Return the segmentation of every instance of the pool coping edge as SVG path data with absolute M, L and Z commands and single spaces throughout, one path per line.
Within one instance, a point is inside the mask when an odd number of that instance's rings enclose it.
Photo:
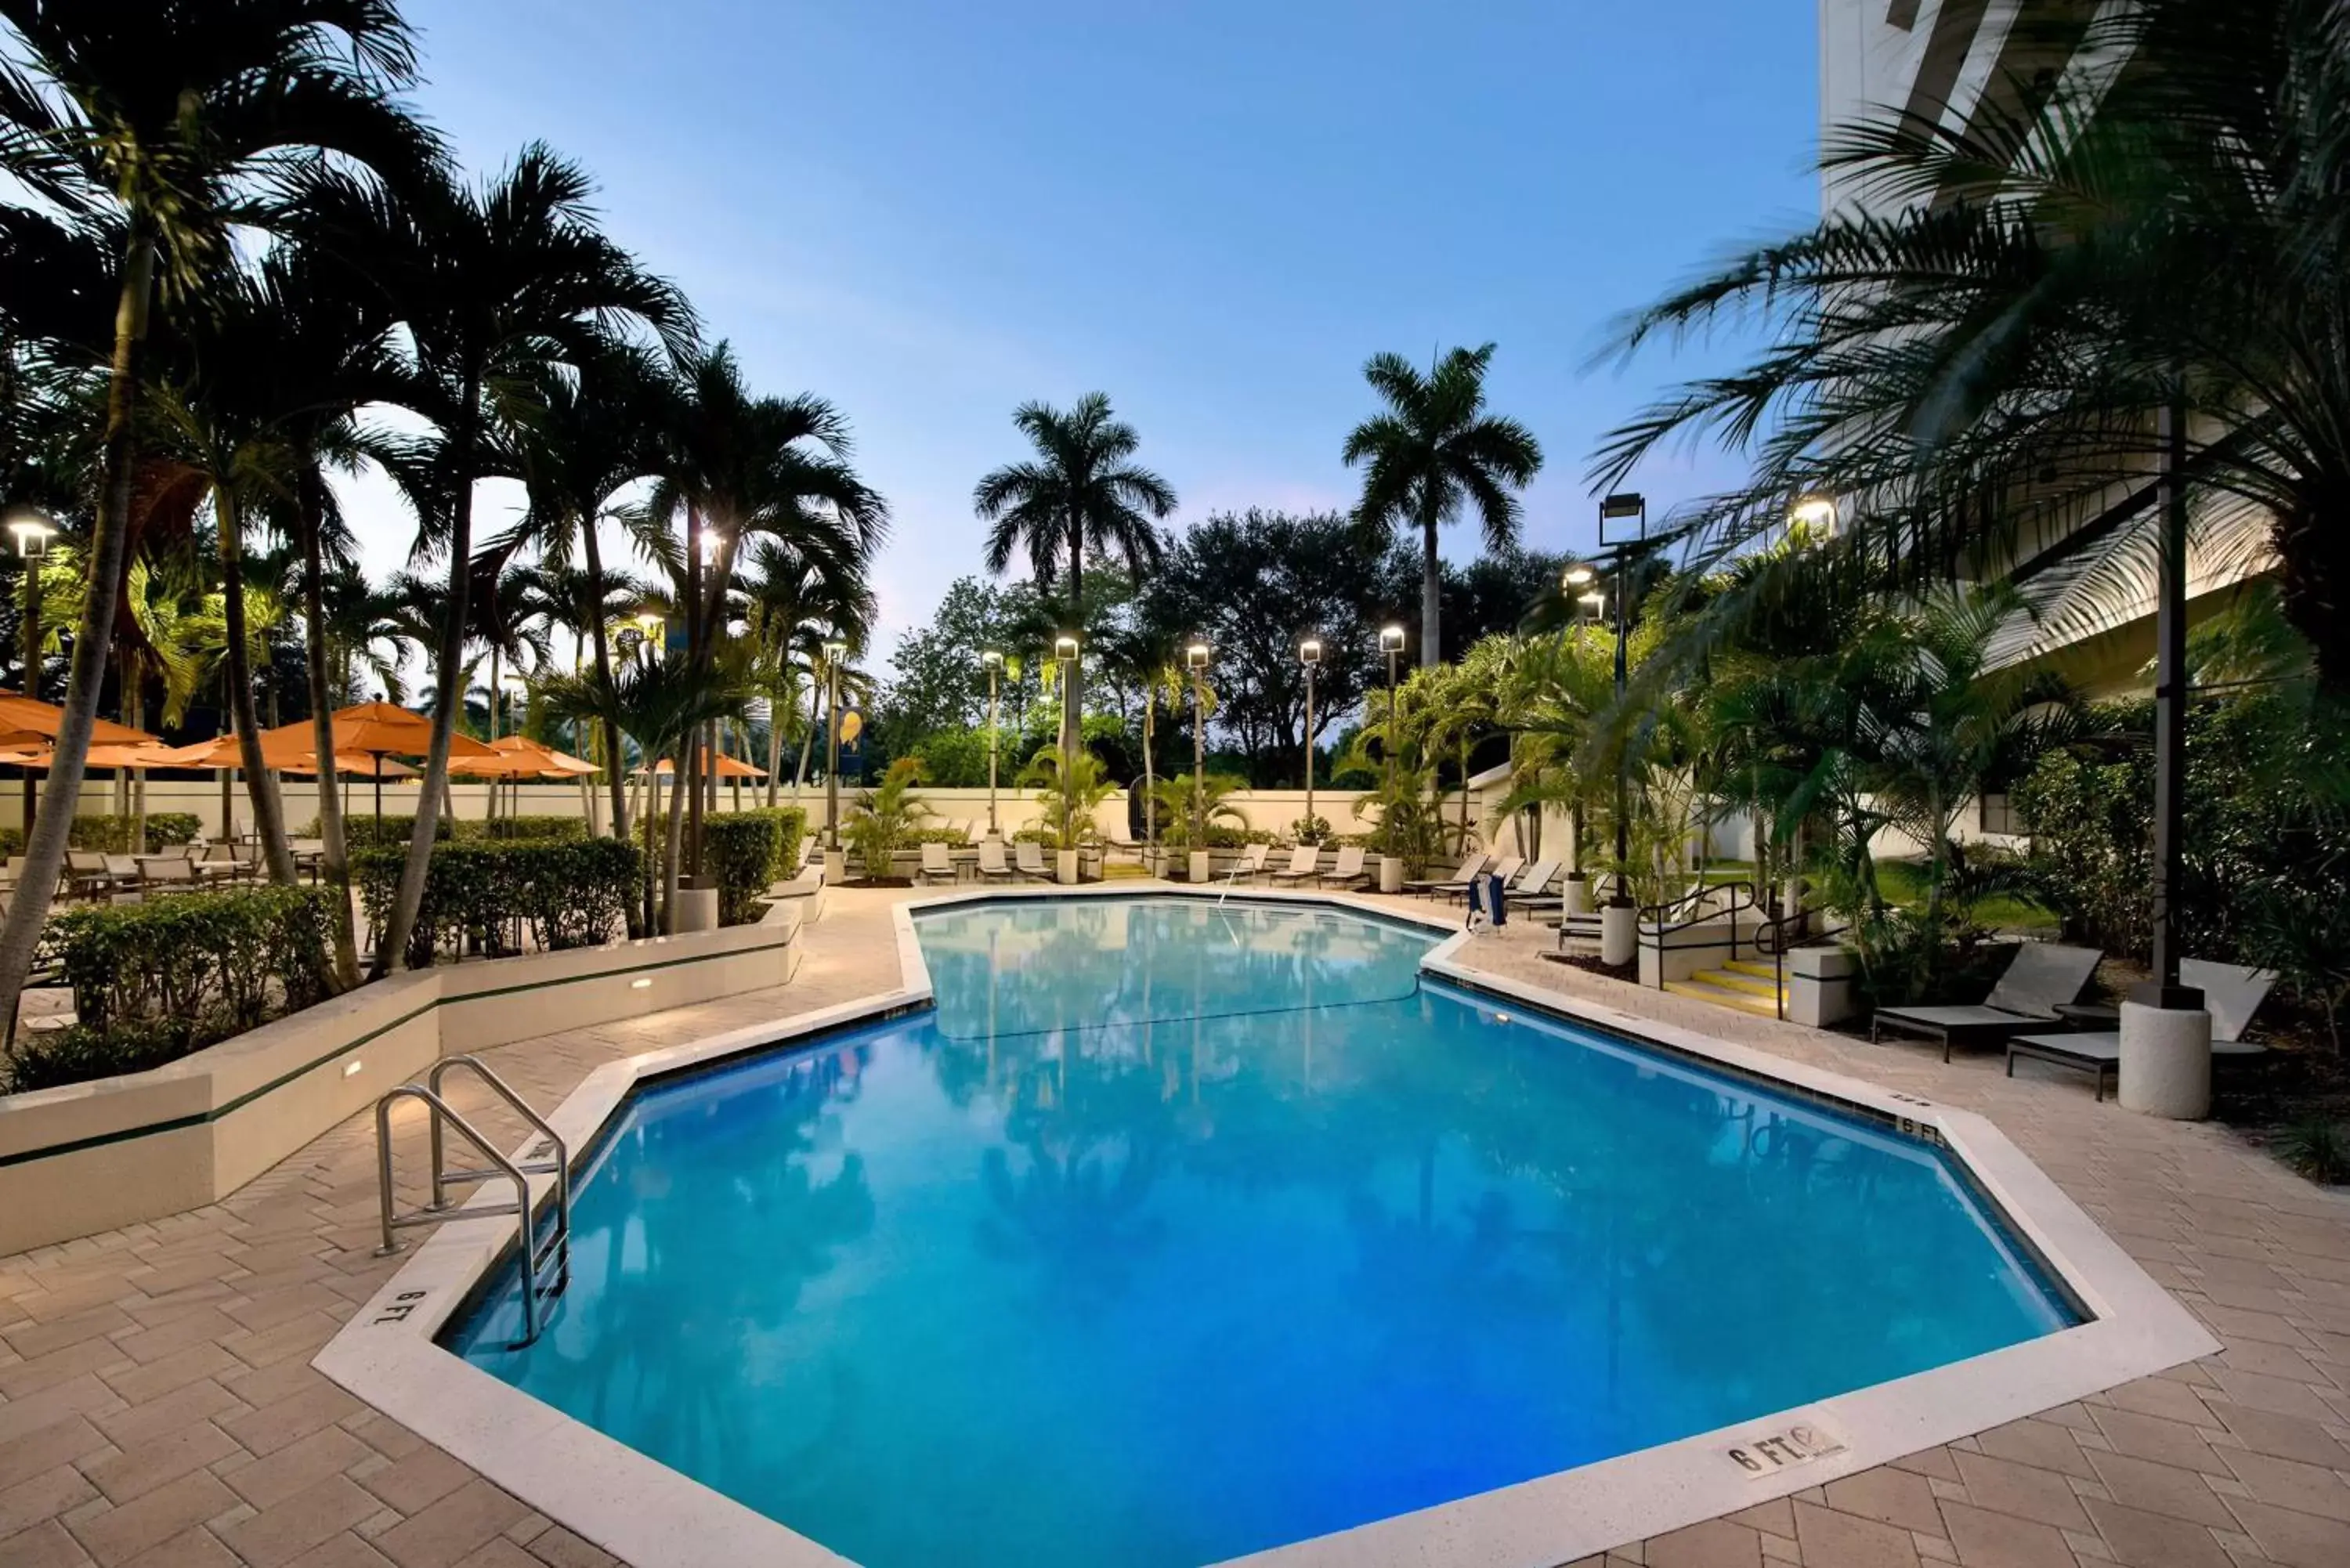
M 1249 902 L 1316 905 L 1448 932 L 1421 960 L 1421 971 L 1478 992 L 1918 1127 L 1929 1127 L 2092 1315 L 2091 1321 L 2012 1346 L 1733 1426 L 1232 1560 L 1258 1568 L 1467 1563 L 1545 1568 L 1769 1501 L 2217 1352 L 2222 1345 L 1988 1118 L 1460 962 L 1471 934 L 1452 919 L 1326 891 L 1243 888 Z M 848 1559 L 482 1371 L 435 1342 L 512 1245 L 512 1219 L 459 1216 L 429 1237 L 319 1353 L 312 1364 L 334 1382 L 633 1568 L 703 1568 L 712 1563 L 837 1568 Z M 643 1081 L 874 1022 L 933 1001 L 914 920 L 920 910 L 1038 898 L 1219 897 L 1227 889 L 1150 883 L 964 888 L 893 904 L 890 911 L 902 984 L 809 1013 L 739 1028 L 595 1067 L 548 1119 L 579 1159 Z M 1837 1448 L 1750 1475 L 1729 1454 L 1802 1425 Z M 483 1190 L 464 1207 L 498 1203 L 499 1193 Z

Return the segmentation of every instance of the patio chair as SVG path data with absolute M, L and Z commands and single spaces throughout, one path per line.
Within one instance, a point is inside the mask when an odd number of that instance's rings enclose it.
M 112 878 L 102 852 L 92 850 L 68 849 L 67 867 L 71 890 L 73 895 L 96 898 L 109 890 Z
M 958 874 L 948 845 L 934 841 L 926 841 L 920 846 L 920 879 L 925 883 L 933 883 L 941 879 L 950 882 L 958 881 Z
M 1276 885 L 1297 885 L 1316 874 L 1320 854 L 1319 846 L 1315 845 L 1299 845 L 1293 848 L 1287 868 L 1270 873 L 1270 880 Z
M 158 892 L 189 892 L 197 890 L 203 885 L 197 874 L 195 862 L 184 853 L 168 855 L 136 857 L 143 889 Z
M 2276 980 L 2274 972 L 2209 961 L 2183 960 L 2180 964 L 2180 984 L 2201 990 L 2211 1020 L 2214 1059 L 2253 1059 L 2266 1053 L 2267 1046 L 2241 1038 Z M 2020 1035 L 2007 1044 L 2006 1073 L 2012 1079 L 2018 1056 L 2091 1074 L 2095 1082 L 2095 1099 L 2103 1102 L 2109 1081 L 2117 1082 L 2121 1036 L 2116 1031 Z
M 1473 883 L 1482 882 L 1488 877 L 1499 877 L 1505 885 L 1521 870 L 1524 863 L 1523 857 L 1512 855 L 1499 857 L 1470 879 L 1444 891 L 1448 901 L 1454 898 L 1467 898 Z
M 2074 1001 L 2092 976 L 2103 955 L 2095 950 L 2054 943 L 2023 941 L 1982 1005 L 1878 1008 L 1872 1014 L 1870 1039 L 1876 1043 L 1883 1030 L 1940 1040 L 1947 1063 L 1956 1044 L 2002 1044 L 2012 1037 L 2058 1022 L 2056 1007 Z
M 1318 875 L 1317 885 L 1322 888 L 1348 888 L 1364 884 L 1369 880 L 1369 875 L 1365 867 L 1367 850 L 1364 846 L 1343 846 L 1338 849 L 1334 866 L 1328 872 Z
M 990 837 L 981 841 L 978 849 L 978 871 L 983 881 L 1010 881 L 1014 873 L 1005 861 L 1003 842 L 999 838 Z
M 1244 877 L 1253 883 L 1260 877 L 1265 874 L 1270 846 L 1263 843 L 1253 843 L 1244 846 L 1241 856 L 1228 874 L 1229 878 L 1235 880 Z
M 1555 907 L 1563 898 L 1563 895 L 1552 895 L 1547 890 L 1557 877 L 1563 861 L 1555 858 L 1535 861 L 1522 869 L 1513 885 L 1505 888 L 1505 898 L 1510 907 L 1522 909 Z
M 1402 884 L 1403 891 L 1423 893 L 1432 898 L 1436 893 L 1464 889 L 1471 879 L 1477 876 L 1488 861 L 1488 857 L 1481 852 L 1472 852 L 1465 856 L 1453 876 L 1445 878 L 1407 880 Z
M 1014 868 L 1020 877 L 1028 880 L 1051 881 L 1055 872 L 1043 861 L 1041 846 L 1033 841 L 1024 840 L 1015 844 Z

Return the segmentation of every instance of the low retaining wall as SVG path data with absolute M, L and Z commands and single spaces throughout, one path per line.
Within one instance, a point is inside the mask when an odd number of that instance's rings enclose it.
M 213 1203 L 442 1057 L 785 983 L 796 970 L 802 900 L 779 901 L 757 925 L 398 973 L 151 1071 L 0 1097 L 0 1256 Z

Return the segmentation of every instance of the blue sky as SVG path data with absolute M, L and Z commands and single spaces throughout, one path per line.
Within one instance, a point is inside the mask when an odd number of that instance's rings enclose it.
M 1424 4 L 1301 0 L 1166 4 L 941 0 L 849 5 L 715 0 L 409 0 L 431 78 L 418 100 L 475 170 L 540 137 L 594 170 L 608 231 L 683 286 L 763 389 L 820 391 L 852 419 L 863 471 L 893 502 L 897 535 L 879 566 L 886 647 L 979 559 L 968 494 L 978 474 L 1022 452 L 1008 418 L 1017 402 L 1107 390 L 1192 518 L 1223 508 L 1344 506 L 1355 486 L 1338 454 L 1346 431 L 1373 406 L 1358 368 L 1372 351 L 1498 341 L 1491 400 L 1534 428 L 1550 461 L 1527 499 L 1530 543 L 1562 549 L 1591 538 L 1584 462 L 1598 434 L 1695 357 L 1586 372 L 1607 323 L 1735 242 L 1804 221 L 1814 206 L 1815 7 L 1811 0 L 1618 0 Z M 400 564 L 411 527 L 373 485 L 352 498 L 372 570 Z M 1718 457 L 1642 473 L 1651 501 L 1674 501 L 1727 472 Z

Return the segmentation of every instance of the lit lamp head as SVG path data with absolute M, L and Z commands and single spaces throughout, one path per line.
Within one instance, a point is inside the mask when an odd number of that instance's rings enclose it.
M 847 651 L 847 645 L 841 639 L 827 639 L 823 645 L 823 651 L 827 663 L 837 664 L 845 658 Z
M 1062 634 L 1056 637 L 1055 644 L 1055 659 L 1064 661 L 1073 661 L 1078 657 L 1079 642 L 1075 635 Z
M 1832 532 L 1837 523 L 1838 508 L 1834 498 L 1825 494 L 1812 493 L 1800 497 L 1789 510 L 1790 521 L 1817 530 Z
M 1208 666 L 1211 650 L 1209 645 L 1203 641 L 1193 641 L 1185 649 L 1187 668 L 1195 672 L 1205 670 Z
M 1379 646 L 1382 653 L 1394 654 L 1401 652 L 1405 645 L 1405 631 L 1399 625 L 1388 625 L 1379 631 Z
M 1587 565 L 1577 563 L 1567 567 L 1562 576 L 1562 587 L 1568 590 L 1585 587 L 1594 582 L 1596 576 L 1594 569 Z
M 26 560 L 36 560 L 45 556 L 49 542 L 57 531 L 46 516 L 26 507 L 11 514 L 6 524 L 7 530 L 14 537 L 18 553 Z
M 1596 588 L 1579 595 L 1576 601 L 1591 615 L 1596 618 L 1603 612 L 1607 602 L 1605 594 Z
M 1003 660 L 1003 656 L 999 650 L 988 649 L 981 653 L 981 662 L 992 671 L 999 670 Z
M 1302 664 L 1309 668 L 1318 666 L 1322 658 L 1322 645 L 1318 639 L 1308 638 L 1302 640 L 1299 646 L 1299 655 Z

